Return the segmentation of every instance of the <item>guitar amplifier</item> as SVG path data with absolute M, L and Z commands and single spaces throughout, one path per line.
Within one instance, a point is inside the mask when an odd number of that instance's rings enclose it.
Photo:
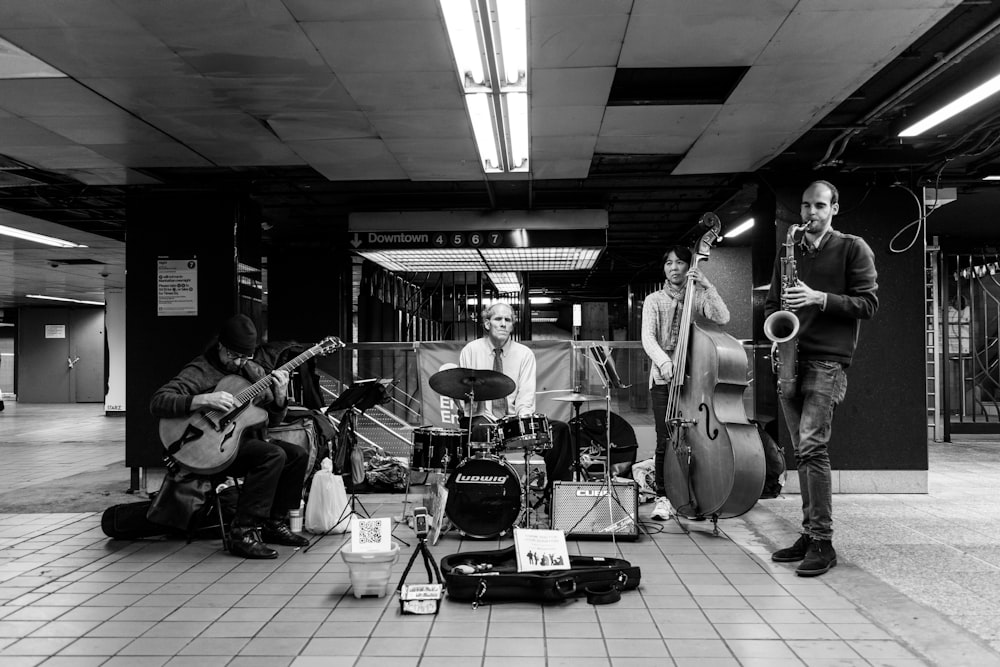
M 636 482 L 612 482 L 610 501 L 608 484 L 603 481 L 580 482 L 572 481 L 554 481 L 551 505 L 551 528 L 564 531 L 568 537 L 581 537 L 611 539 L 634 540 L 639 538 L 639 526 L 638 507 L 639 488 Z

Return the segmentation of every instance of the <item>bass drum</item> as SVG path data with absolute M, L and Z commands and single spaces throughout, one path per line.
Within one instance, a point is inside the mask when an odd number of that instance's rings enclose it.
M 447 483 L 448 494 L 445 509 L 448 519 L 466 536 L 478 538 L 490 538 L 504 535 L 512 528 L 521 512 L 522 503 L 519 477 L 511 466 L 505 461 L 491 457 L 466 459 L 452 473 Z

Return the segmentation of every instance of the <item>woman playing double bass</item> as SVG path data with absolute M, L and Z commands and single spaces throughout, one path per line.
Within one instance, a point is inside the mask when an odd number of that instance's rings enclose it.
M 664 459 L 670 438 L 666 417 L 669 395 L 669 384 L 674 372 L 673 357 L 677 343 L 688 277 L 695 282 L 694 309 L 697 314 L 719 324 L 727 324 L 731 315 L 717 290 L 699 268 L 691 268 L 692 250 L 680 245 L 668 248 L 661 259 L 666 280 L 662 289 L 648 295 L 643 302 L 641 338 L 644 349 L 651 361 L 649 387 L 656 434 L 656 445 L 654 458 L 656 499 L 650 517 L 656 520 L 669 520 L 675 511 L 667 497 L 664 472 Z

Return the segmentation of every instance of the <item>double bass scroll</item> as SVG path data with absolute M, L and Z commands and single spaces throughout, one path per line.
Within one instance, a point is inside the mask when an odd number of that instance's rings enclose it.
M 765 463 L 762 444 L 756 428 L 747 418 L 742 399 L 747 385 L 747 356 L 741 344 L 713 322 L 694 320 L 695 282 L 689 275 L 674 356 L 674 373 L 669 385 L 667 416 L 671 439 L 663 462 L 668 499 L 681 515 L 692 517 L 731 518 L 741 515 L 753 507 L 760 495 L 764 483 Z M 714 213 L 705 213 L 699 222 L 706 230 L 693 250 L 691 268 L 709 256 L 712 244 L 720 237 L 721 221 Z

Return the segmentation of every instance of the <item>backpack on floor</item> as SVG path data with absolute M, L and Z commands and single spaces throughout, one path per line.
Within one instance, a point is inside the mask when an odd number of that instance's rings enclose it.
M 149 521 L 146 516 L 152 501 L 137 502 L 120 504 L 107 508 L 102 515 L 101 526 L 104 533 L 114 539 L 130 540 L 162 536 L 174 531 L 170 527 Z

